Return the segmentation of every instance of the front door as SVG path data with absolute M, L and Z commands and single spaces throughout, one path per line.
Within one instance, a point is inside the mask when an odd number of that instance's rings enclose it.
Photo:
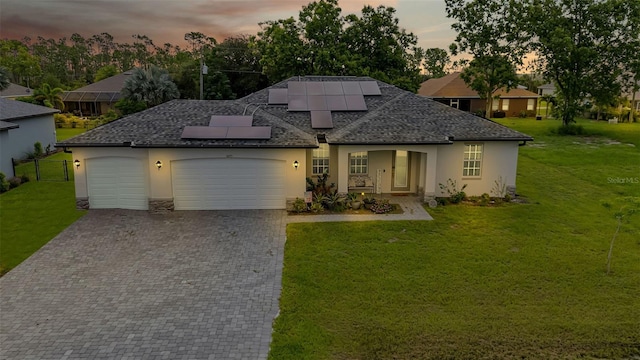
M 403 151 L 399 150 L 393 152 L 392 169 L 392 173 L 393 181 L 391 191 L 410 191 L 410 155 L 408 151 Z

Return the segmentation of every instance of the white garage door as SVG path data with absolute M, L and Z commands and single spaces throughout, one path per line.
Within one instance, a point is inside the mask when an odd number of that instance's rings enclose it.
M 145 168 L 145 164 L 139 159 L 116 157 L 107 157 L 87 160 L 87 179 L 90 208 L 96 209 L 115 208 L 143 210 L 148 209 L 148 199 L 147 180 Z
M 174 204 L 176 210 L 211 210 L 234 209 L 285 209 L 286 203 L 284 184 L 285 162 L 277 160 L 253 159 L 228 159 L 197 159 L 176 161 L 172 163 L 172 176 Z

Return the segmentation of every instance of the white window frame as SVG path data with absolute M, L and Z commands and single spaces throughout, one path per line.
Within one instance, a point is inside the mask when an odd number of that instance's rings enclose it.
M 535 99 L 528 99 L 527 102 L 527 111 L 533 111 L 535 106 Z
M 499 103 L 500 99 L 499 98 L 496 98 L 492 99 L 492 111 L 497 111 L 499 108 Z
M 350 153 L 349 158 L 349 175 L 364 175 L 368 174 L 368 152 L 364 151 L 358 152 Z
M 502 111 L 506 111 L 505 112 L 509 110 L 509 99 L 502 99 Z
M 483 143 L 470 143 L 464 145 L 463 170 L 463 177 L 468 178 L 480 178 L 482 173 L 481 171 L 483 154 Z
M 450 106 L 454 108 L 459 109 L 459 99 L 450 99 Z
M 313 149 L 312 154 L 312 175 L 321 175 L 325 173 L 329 173 L 330 154 L 329 147 L 328 143 L 320 143 L 319 148 Z

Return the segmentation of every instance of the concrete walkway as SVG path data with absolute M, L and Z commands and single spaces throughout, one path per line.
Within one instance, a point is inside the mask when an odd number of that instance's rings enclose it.
M 362 214 L 348 214 L 290 215 L 286 218 L 287 223 L 316 222 L 332 222 L 355 221 L 385 221 L 408 220 L 434 220 L 425 210 L 417 196 L 408 195 L 404 196 L 396 196 L 385 194 L 383 195 L 376 195 L 375 198 L 380 199 L 388 199 L 390 203 L 400 205 L 404 212 L 403 214 L 374 214 L 363 208 L 361 211 Z

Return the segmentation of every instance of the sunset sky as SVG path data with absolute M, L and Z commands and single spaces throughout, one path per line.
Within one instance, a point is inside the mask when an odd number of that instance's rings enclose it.
M 241 34 L 255 34 L 259 29 L 258 22 L 296 17 L 302 6 L 308 4 L 311 0 L 2 0 L 0 4 L 0 39 L 22 39 L 25 35 L 34 39 L 38 36 L 57 39 L 78 33 L 85 37 L 104 32 L 111 34 L 117 42 L 130 42 L 134 34 L 148 35 L 157 46 L 168 42 L 175 45 L 185 46 L 184 34 L 190 32 L 201 32 L 222 42 L 226 36 Z M 444 0 L 341 0 L 339 4 L 344 14 L 357 13 L 367 4 L 374 6 L 383 5 L 396 8 L 400 26 L 418 36 L 420 46 L 424 48 L 437 47 L 448 49 L 449 44 L 454 40 L 455 34 L 450 28 L 452 21 L 446 17 Z

